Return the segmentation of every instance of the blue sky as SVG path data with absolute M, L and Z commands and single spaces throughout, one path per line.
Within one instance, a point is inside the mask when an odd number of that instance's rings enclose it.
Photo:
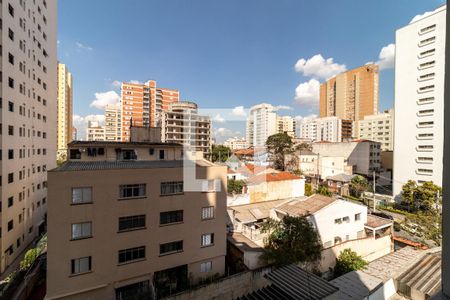
M 204 0 L 126 0 L 59 0 L 58 59 L 68 65 L 74 77 L 74 102 L 75 126 L 82 127 L 87 120 L 103 114 L 101 107 L 105 103 L 117 100 L 118 88 L 114 81 L 123 81 L 156 79 L 159 86 L 179 89 L 182 99 L 195 101 L 203 108 L 233 109 L 238 106 L 248 107 L 263 102 L 292 107 L 279 114 L 297 116 L 306 116 L 317 113 L 314 92 L 315 84 L 309 80 L 324 81 L 327 75 L 332 75 L 339 70 L 354 68 L 370 61 L 379 61 L 381 49 L 395 42 L 395 30 L 409 23 L 414 16 L 434 9 L 445 2 L 441 0 L 381 0 L 373 1 L 353 0 L 329 1 L 271 0 L 230 0 L 226 1 Z M 393 106 L 394 72 L 392 67 L 393 50 L 393 46 L 385 49 L 382 63 L 386 65 L 380 76 L 380 111 Z M 225 119 L 217 118 L 214 127 L 224 129 L 216 133 L 225 137 L 245 132 L 240 124 L 229 121 L 225 115 Z M 295 65 L 303 57 L 307 66 Z M 306 82 L 299 90 L 296 99 L 296 87 Z

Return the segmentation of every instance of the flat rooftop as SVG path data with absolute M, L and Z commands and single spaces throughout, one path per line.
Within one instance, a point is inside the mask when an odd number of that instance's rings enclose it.
M 68 144 L 69 149 L 70 148 L 76 148 L 77 146 L 84 147 L 100 147 L 98 146 L 111 147 L 115 146 L 119 147 L 136 146 L 143 146 L 143 147 L 147 146 L 149 147 L 154 146 L 177 147 L 181 147 L 184 145 L 177 143 L 173 143 L 151 142 L 129 142 L 107 141 L 73 141 Z

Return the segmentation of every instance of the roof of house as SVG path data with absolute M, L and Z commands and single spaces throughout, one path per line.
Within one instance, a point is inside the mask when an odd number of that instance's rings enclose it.
M 250 299 L 289 299 L 301 299 L 316 300 L 323 299 L 339 291 L 338 288 L 318 276 L 308 272 L 293 264 L 291 264 L 277 269 L 269 273 L 265 277 L 272 283 L 268 286 L 238 298 L 243 300 Z
M 240 222 L 245 223 L 255 222 L 259 219 L 264 219 L 269 217 L 271 209 L 289 200 L 290 199 L 283 199 L 279 200 L 265 201 L 254 203 L 241 205 L 231 206 L 227 208 L 234 211 L 234 218 Z
M 331 204 L 337 199 L 317 194 L 315 194 L 305 199 L 295 199 L 284 203 L 274 208 L 278 211 L 280 211 L 290 215 L 307 216 L 315 213 L 321 209 Z
M 110 141 L 73 141 L 68 144 L 68 148 L 73 148 L 77 146 L 89 147 L 90 146 L 118 146 L 122 147 L 131 146 L 157 146 L 178 147 L 183 147 L 183 145 L 178 143 L 173 143 L 151 142 L 130 142 Z
M 396 278 L 398 275 L 403 273 L 412 266 L 418 264 L 422 258 L 426 255 L 426 251 L 416 250 L 411 247 L 406 247 L 395 252 L 391 253 L 371 262 L 364 270 L 355 271 L 349 272 L 329 282 L 339 288 L 340 298 L 343 299 L 362 299 L 368 296 L 382 284 L 392 278 Z
M 313 155 L 317 156 L 318 154 L 311 151 L 312 150 L 305 149 L 304 150 L 300 150 L 299 153 L 301 155 Z
M 146 169 L 169 168 L 182 168 L 184 164 L 183 160 L 156 160 L 152 161 L 142 160 L 137 160 L 135 161 L 67 161 L 60 166 L 50 171 L 50 172 L 61 171 L 83 171 L 104 170 L 127 169 Z M 209 166 L 213 166 L 215 165 L 204 160 L 197 160 L 195 165 L 204 167 Z
M 343 182 L 351 182 L 351 180 L 357 175 L 348 175 L 344 173 L 340 173 L 342 174 L 332 175 L 334 176 L 329 176 L 325 179 L 329 180 Z
M 382 226 L 392 225 L 393 223 L 393 221 L 388 219 L 383 218 L 375 215 L 369 214 L 367 216 L 367 223 L 366 221 L 365 225 L 372 228 L 384 227 Z
M 234 154 L 237 155 L 254 155 L 255 152 L 254 149 L 250 148 L 246 149 L 239 149 L 234 151 Z
M 290 180 L 302 179 L 302 177 L 293 174 L 288 172 L 267 172 L 269 173 L 264 173 L 251 177 L 246 182 L 250 185 L 259 184 L 265 182 L 283 181 Z
M 251 240 L 246 237 L 240 233 L 234 233 L 227 235 L 227 240 L 232 244 L 242 251 L 255 252 L 262 252 L 265 250 L 264 249 Z

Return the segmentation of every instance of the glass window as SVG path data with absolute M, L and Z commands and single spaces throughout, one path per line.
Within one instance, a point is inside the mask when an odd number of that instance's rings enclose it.
M 145 258 L 145 246 L 142 246 L 138 247 L 120 250 L 118 254 L 118 260 L 119 264 L 137 260 L 140 260 Z
M 87 256 L 89 257 L 86 257 L 74 259 L 71 260 L 71 273 L 72 275 L 84 273 L 91 271 L 91 256 Z
M 78 187 L 76 188 L 72 188 L 72 203 L 75 204 L 88 203 L 92 203 L 92 187 Z
M 167 195 L 178 194 L 182 194 L 183 192 L 183 182 L 181 181 L 176 181 L 172 182 L 162 182 L 161 185 L 161 195 Z
M 214 218 L 214 206 L 210 206 L 208 207 L 203 207 L 202 210 L 202 220 L 205 220 Z
M 92 237 L 92 222 L 84 222 L 82 223 L 76 223 L 72 224 L 72 239 L 79 239 Z
M 164 255 L 169 254 L 181 252 L 183 251 L 183 241 L 181 240 L 179 241 L 170 242 L 168 243 L 160 244 L 160 255 Z
M 120 185 L 120 198 L 123 199 L 130 198 L 145 197 L 146 193 L 146 184 L 130 184 L 126 185 Z
M 361 213 L 357 213 L 356 215 L 355 213 L 355 221 L 357 221 L 361 220 Z
M 175 211 L 161 212 L 160 215 L 160 225 L 164 225 L 174 223 L 178 223 L 183 222 L 183 210 L 177 210 Z
M 214 233 L 210 233 L 208 234 L 203 234 L 201 237 L 201 247 L 210 246 L 214 244 Z
M 202 263 L 201 262 L 200 269 L 201 273 L 203 273 L 210 272 L 212 269 L 212 262 L 210 261 Z
M 137 216 L 132 216 L 120 217 L 119 220 L 119 231 L 125 231 L 142 228 L 145 228 L 146 224 L 146 219 L 145 215 L 135 215 Z

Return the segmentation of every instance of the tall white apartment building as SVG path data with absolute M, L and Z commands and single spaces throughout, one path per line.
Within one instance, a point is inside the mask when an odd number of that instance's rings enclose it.
M 251 108 L 247 121 L 246 132 L 247 140 L 249 147 L 260 148 L 264 148 L 268 137 L 274 134 L 278 133 L 278 128 L 277 115 L 274 111 L 274 107 L 272 105 L 265 103 L 261 103 L 263 104 L 256 105 Z
M 73 129 L 72 125 L 73 105 L 72 79 L 72 75 L 65 64 L 58 63 L 58 80 L 57 84 L 58 94 L 57 119 L 57 159 L 64 159 L 64 157 L 67 157 L 67 146 L 72 140 L 72 133 Z
M 121 109 L 119 104 L 115 105 L 106 105 L 105 110 L 105 140 L 108 141 L 121 141 Z
M 86 137 L 87 141 L 105 141 L 105 126 L 102 126 L 98 123 L 100 122 L 93 121 L 89 121 L 86 133 L 87 135 Z
M 343 121 L 338 117 L 322 117 L 324 118 L 304 119 L 299 121 L 300 133 L 300 138 L 304 139 L 308 139 L 316 142 L 320 141 L 337 142 L 341 142 L 345 136 L 345 130 L 343 131 Z M 348 136 L 349 139 L 352 136 Z
M 173 102 L 168 105 L 168 110 L 162 112 L 162 122 L 161 134 L 163 142 L 184 144 L 183 145 L 191 147 L 191 149 L 198 151 L 202 151 L 206 156 L 210 154 L 211 146 L 211 120 L 209 116 L 203 116 L 198 114 L 198 108 L 196 103 L 185 101 L 180 102 Z
M 444 135 L 443 131 L 444 103 L 444 72 L 445 60 L 446 6 L 441 6 L 430 14 L 397 30 L 396 35 L 395 92 L 394 163 L 393 190 L 394 196 L 399 196 L 403 184 L 410 180 L 414 180 L 420 184 L 427 181 L 432 181 L 436 184 L 442 186 L 443 154 L 443 145 Z
M 2 129 L 0 133 L 2 159 L 1 163 L 0 192 L 1 209 L 0 268 L 1 272 L 17 258 L 31 241 L 46 229 L 45 217 L 47 209 L 47 171 L 56 167 L 57 137 L 57 72 L 58 68 L 56 51 L 57 9 L 57 1 L 43 0 L 30 1 L 18 0 L 4 0 L 0 3 L 1 9 L 2 33 L 1 37 L 2 53 L 1 67 L 2 77 L 0 95 L 2 102 L 0 125 Z
M 245 138 L 241 138 L 233 137 L 235 138 L 231 138 L 227 139 L 224 143 L 224 146 L 228 147 L 233 150 L 242 149 L 247 148 L 247 140 L 246 142 Z
M 278 133 L 282 133 L 285 132 L 290 136 L 293 138 L 294 136 L 295 138 L 295 122 L 293 117 L 289 116 L 277 116 L 277 122 L 278 130 L 277 128 Z
M 358 121 L 359 125 L 359 130 L 358 139 L 365 139 L 382 143 L 381 144 L 381 149 L 384 151 L 393 151 L 394 143 L 393 144 L 394 130 L 394 110 L 390 109 L 382 113 L 379 113 L 375 115 L 371 115 L 365 116 L 363 120 Z

